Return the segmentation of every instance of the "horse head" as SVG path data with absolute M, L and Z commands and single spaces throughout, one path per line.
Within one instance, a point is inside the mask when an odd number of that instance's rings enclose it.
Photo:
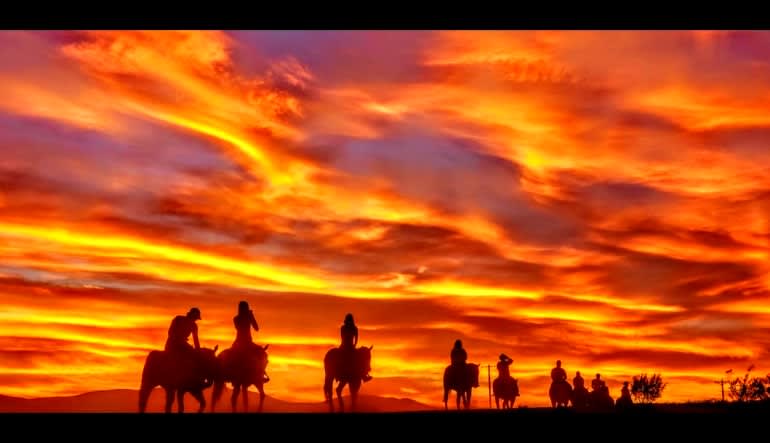
M 204 380 L 206 385 L 210 385 L 218 374 L 219 368 L 217 356 L 218 346 L 217 344 L 213 349 L 205 348 L 201 348 L 199 351 L 199 376 Z
M 476 388 L 479 387 L 479 364 L 469 363 L 467 365 L 469 372 L 469 381 L 472 387 Z
M 263 371 L 265 370 L 268 363 L 268 357 L 267 350 L 269 346 L 269 344 L 266 344 L 266 345 L 262 347 L 264 361 L 262 366 Z
M 369 374 L 371 371 L 371 352 L 374 346 L 372 345 L 368 347 L 361 347 L 359 351 L 360 353 L 360 367 L 363 375 Z

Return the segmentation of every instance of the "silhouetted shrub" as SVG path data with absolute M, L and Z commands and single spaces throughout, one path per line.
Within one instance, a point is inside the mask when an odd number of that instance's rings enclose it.
M 660 397 L 667 384 L 662 382 L 662 376 L 659 374 L 653 374 L 651 377 L 646 374 L 642 374 L 634 377 L 631 389 L 631 393 L 636 401 L 642 403 L 652 403 Z

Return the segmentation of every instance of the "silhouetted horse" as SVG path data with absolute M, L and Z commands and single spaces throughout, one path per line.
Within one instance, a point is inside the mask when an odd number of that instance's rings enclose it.
M 590 405 L 589 400 L 590 395 L 588 391 L 585 387 L 579 387 L 574 389 L 573 388 L 571 399 L 572 404 L 575 409 L 579 410 L 583 410 L 587 409 Z
M 562 407 L 567 407 L 571 398 L 572 394 L 572 386 L 566 381 L 560 381 L 558 382 L 552 382 L 549 391 L 549 395 L 553 408 L 564 406 Z
M 448 409 L 448 395 L 450 390 L 456 391 L 457 395 L 457 409 L 460 409 L 460 401 L 462 397 L 464 409 L 468 409 L 470 405 L 472 389 L 479 386 L 479 364 L 467 364 L 463 367 L 459 367 L 447 366 L 444 372 L 443 382 L 444 386 L 444 392 L 443 401 L 445 405 L 445 409 Z M 462 370 L 458 374 L 456 370 Z
M 613 410 L 614 406 L 614 401 L 610 395 L 608 387 L 606 385 L 598 389 L 591 392 L 589 398 L 590 408 L 595 411 L 608 411 Z
M 626 396 L 622 395 L 624 396 L 619 397 L 616 402 L 615 405 L 617 409 L 627 409 L 633 406 L 633 402 L 630 396 Z
M 493 382 L 492 388 L 497 409 L 500 409 L 499 399 L 503 398 L 503 409 L 508 409 L 513 407 L 516 397 L 519 396 L 519 392 L 518 381 L 512 377 L 502 378 L 498 377 Z
M 148 400 L 152 390 L 157 386 L 161 386 L 165 391 L 166 395 L 165 412 L 170 414 L 176 393 L 178 413 L 184 412 L 183 396 L 187 392 L 191 393 L 199 402 L 199 412 L 203 412 L 206 403 L 202 391 L 211 386 L 217 372 L 217 360 L 216 356 L 217 346 L 213 350 L 204 348 L 197 351 L 192 351 L 188 355 L 182 356 L 164 351 L 151 351 L 146 359 L 142 374 L 139 396 L 139 413 L 145 412 Z
M 242 391 L 244 412 L 248 412 L 248 387 L 254 384 L 260 395 L 260 400 L 258 410 L 262 412 L 265 395 L 264 388 L 266 367 L 268 363 L 268 357 L 266 351 L 269 345 L 263 347 L 255 346 L 256 352 L 251 349 L 239 350 L 227 349 L 218 355 L 218 372 L 213 388 L 211 412 L 214 412 L 216 404 L 219 400 L 226 383 L 230 382 L 233 386 L 231 401 L 232 412 L 236 412 L 239 392 Z
M 324 367 L 325 373 L 324 390 L 325 400 L 329 403 L 330 412 L 334 412 L 332 390 L 334 381 L 338 381 L 339 383 L 336 389 L 340 411 L 344 411 L 344 403 L 342 397 L 342 391 L 348 383 L 351 397 L 351 410 L 355 410 L 355 406 L 358 393 L 365 376 L 371 371 L 371 351 L 374 346 L 357 348 L 352 355 L 352 360 L 345 361 L 346 357 L 350 357 L 343 349 L 337 348 L 330 349 L 326 354 L 324 358 Z

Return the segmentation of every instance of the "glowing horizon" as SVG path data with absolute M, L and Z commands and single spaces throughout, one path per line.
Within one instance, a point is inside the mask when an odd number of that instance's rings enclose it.
M 227 347 L 235 337 L 232 321 L 239 300 L 249 300 L 261 328 L 254 341 L 270 346 L 268 395 L 290 401 L 322 401 L 322 354 L 338 343 L 340 324 L 346 312 L 355 314 L 363 345 L 373 345 L 373 379 L 361 394 L 406 397 L 437 406 L 442 398 L 441 376 L 455 338 L 463 339 L 471 362 L 493 365 L 502 351 L 513 358 L 512 374 L 520 380 L 522 406 L 546 405 L 549 371 L 560 358 L 571 379 L 578 370 L 586 380 L 601 372 L 616 399 L 622 382 L 640 373 L 660 372 L 668 385 L 661 401 L 707 400 L 719 397 L 717 378 L 755 363 L 760 374 L 770 371 L 770 113 L 770 32 L 427 31 L 423 32 L 15 32 L 0 34 L 0 394 L 27 397 L 70 395 L 102 389 L 137 388 L 147 351 L 162 348 L 170 319 L 196 305 L 202 310 L 201 345 Z M 486 368 L 473 402 L 486 407 Z

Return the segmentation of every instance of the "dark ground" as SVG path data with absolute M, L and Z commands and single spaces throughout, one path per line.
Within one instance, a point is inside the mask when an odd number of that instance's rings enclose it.
M 0 414 L 0 428 L 17 434 L 10 441 L 20 441 L 18 430 L 34 441 L 48 437 L 60 441 L 76 441 L 91 440 L 103 442 L 128 441 L 133 443 L 198 441 L 225 442 L 247 441 L 302 442 L 400 443 L 404 441 L 437 442 L 484 442 L 489 440 L 538 442 L 542 441 L 575 442 L 590 441 L 642 441 L 653 442 L 770 441 L 770 401 L 762 404 L 745 405 L 712 403 L 666 404 L 651 406 L 637 406 L 629 410 L 597 413 L 541 408 L 518 408 L 506 410 L 428 411 L 330 414 L 326 413 L 194 414 L 79 413 L 75 414 L 23 413 Z

